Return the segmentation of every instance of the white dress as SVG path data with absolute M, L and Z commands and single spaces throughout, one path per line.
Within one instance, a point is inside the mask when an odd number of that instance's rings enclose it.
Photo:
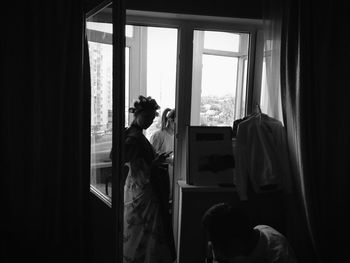
M 129 168 L 124 188 L 124 222 L 123 245 L 123 263 L 172 263 L 175 258 L 175 250 L 172 233 L 169 224 L 170 220 L 167 220 L 166 210 L 162 208 L 162 201 L 156 190 L 151 182 L 151 172 L 152 174 L 151 164 L 155 156 L 154 150 L 152 146 L 143 134 L 141 130 L 132 125 L 126 132 L 125 152 L 126 154 L 126 164 Z

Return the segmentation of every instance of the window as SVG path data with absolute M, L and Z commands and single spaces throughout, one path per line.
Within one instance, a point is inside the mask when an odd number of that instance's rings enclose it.
M 139 95 L 153 96 L 161 107 L 160 114 L 166 107 L 175 108 L 176 71 L 177 63 L 177 29 L 169 28 L 138 26 L 126 25 L 125 70 L 125 125 L 128 126 L 132 120 L 132 115 L 127 111 Z M 112 24 L 88 21 L 87 26 L 91 76 L 91 166 L 90 183 L 92 187 L 110 201 L 111 197 L 111 187 L 112 165 L 110 158 L 110 153 L 112 145 L 112 43 Z M 150 138 L 154 131 L 160 128 L 160 116 L 155 119 L 153 124 L 146 132 L 146 137 Z
M 245 33 L 239 33 L 215 31 L 205 31 L 195 30 L 193 43 L 193 65 L 192 88 L 191 121 L 191 125 L 212 126 L 232 126 L 234 120 L 241 118 L 246 114 L 246 103 L 247 77 L 249 46 L 249 34 Z
M 178 116 L 176 125 L 175 162 L 174 182 L 185 177 L 186 172 L 185 135 L 187 125 L 218 126 L 232 126 L 234 120 L 241 118 L 249 112 L 253 101 L 260 101 L 260 93 L 254 97 L 254 90 L 260 89 L 261 77 L 253 74 L 261 74 L 262 70 L 252 67 L 258 65 L 255 51 L 256 31 L 261 25 L 258 21 L 239 19 L 225 19 L 175 14 L 159 14 L 148 12 L 128 11 L 125 32 L 125 125 L 129 127 L 133 116 L 127 111 L 139 95 L 153 96 L 161 107 L 160 114 L 166 108 L 176 108 Z M 112 13 L 105 13 L 96 20 L 90 19 L 87 23 L 87 33 L 89 43 L 91 78 L 91 185 L 107 198 L 111 198 L 111 161 L 109 157 L 112 141 L 112 25 L 101 18 Z M 160 115 L 145 133 L 147 139 L 160 125 Z
M 125 93 L 125 106 L 126 125 L 128 126 L 132 120 L 133 116 L 128 113 L 128 109 L 138 97 L 139 95 L 152 96 L 160 106 L 160 113 L 166 108 L 175 108 L 175 102 L 176 78 L 177 54 L 177 29 L 173 28 L 159 27 L 139 26 L 127 25 L 126 44 L 126 67 L 127 65 L 126 76 L 127 82 Z M 154 131 L 160 128 L 160 114 L 154 121 L 151 127 L 146 130 L 146 137 L 150 138 Z
M 261 87 L 260 106 L 262 111 L 270 116 L 279 119 L 283 124 L 282 108 L 282 104 L 280 92 L 280 74 L 278 70 L 279 66 L 280 56 L 280 49 L 279 51 L 278 41 L 265 40 L 264 47 L 262 63 Z
M 94 22 L 92 18 L 86 25 L 88 42 L 90 66 L 91 86 L 91 153 L 90 184 L 93 189 L 99 192 L 108 200 L 110 200 L 111 194 L 111 184 L 112 166 L 109 156 L 112 144 L 112 55 L 112 23 Z
M 179 233 L 178 224 L 179 192 L 174 190 L 177 186 L 177 181 L 186 179 L 188 160 L 186 150 L 186 126 L 191 125 L 214 126 L 232 126 L 234 120 L 241 118 L 251 110 L 252 101 L 260 101 L 260 93 L 253 93 L 260 88 L 261 82 L 266 83 L 256 74 L 261 74 L 262 56 L 260 65 L 256 60 L 257 28 L 261 26 L 256 20 L 216 18 L 176 14 L 162 14 L 127 10 L 127 24 L 125 30 L 125 88 L 125 114 L 125 125 L 129 127 L 133 116 L 127 111 L 139 95 L 153 96 L 161 107 L 160 114 L 166 108 L 176 108 L 177 112 L 172 189 L 173 201 L 173 219 L 175 236 Z M 101 196 L 111 201 L 111 161 L 109 157 L 112 141 L 112 23 L 102 23 L 104 15 L 95 20 L 91 19 L 87 23 L 91 71 L 91 187 L 97 190 Z M 159 116 L 145 134 L 149 138 L 156 128 L 160 127 Z

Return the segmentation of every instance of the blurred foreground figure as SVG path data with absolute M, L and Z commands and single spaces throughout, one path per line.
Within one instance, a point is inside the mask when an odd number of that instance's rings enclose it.
M 207 238 L 210 255 L 208 260 L 212 262 L 243 263 L 297 263 L 296 258 L 293 250 L 284 236 L 272 227 L 265 225 L 259 225 L 255 226 L 251 225 L 248 217 L 242 209 L 234 207 L 226 203 L 221 203 L 213 206 L 207 210 L 202 219 L 202 222 Z

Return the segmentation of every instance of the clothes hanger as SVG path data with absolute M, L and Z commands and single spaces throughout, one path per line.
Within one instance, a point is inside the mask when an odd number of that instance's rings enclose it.
M 261 109 L 260 104 L 256 102 L 255 105 L 255 109 L 254 116 L 260 117 L 259 118 L 259 122 L 261 125 L 262 117 L 262 113 Z
M 261 109 L 260 104 L 256 102 L 255 105 L 256 108 L 255 113 L 260 114 L 262 113 Z

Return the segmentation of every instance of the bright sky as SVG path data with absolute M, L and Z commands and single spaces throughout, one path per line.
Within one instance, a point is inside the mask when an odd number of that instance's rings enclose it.
M 202 96 L 211 95 L 223 96 L 228 94 L 235 95 L 236 86 L 237 70 L 237 58 L 229 57 L 218 56 L 208 55 L 203 55 L 202 81 Z
M 225 32 L 209 31 L 205 31 L 204 38 L 204 48 L 208 49 L 212 49 L 226 51 L 238 52 L 239 50 L 239 43 L 240 38 L 239 34 L 229 33 Z
M 164 110 L 165 107 L 174 107 L 175 103 L 176 67 L 177 37 L 177 29 L 170 28 L 148 27 L 147 50 L 147 94 L 155 98 Z M 212 95 L 223 96 L 228 95 L 235 96 L 237 73 L 237 59 L 232 57 L 209 55 L 204 54 L 202 58 L 202 96 Z M 212 49 L 230 51 L 238 51 L 239 45 L 239 35 L 232 33 L 209 31 L 205 31 L 205 38 L 204 47 L 208 49 Z M 112 24 L 103 23 L 87 22 L 87 28 L 104 32 L 112 33 Z M 126 26 L 126 35 L 132 35 L 132 26 Z
M 168 107 L 172 108 L 175 107 L 176 72 L 177 35 L 177 29 L 154 27 L 148 27 L 147 52 L 147 94 L 155 98 L 162 109 Z

